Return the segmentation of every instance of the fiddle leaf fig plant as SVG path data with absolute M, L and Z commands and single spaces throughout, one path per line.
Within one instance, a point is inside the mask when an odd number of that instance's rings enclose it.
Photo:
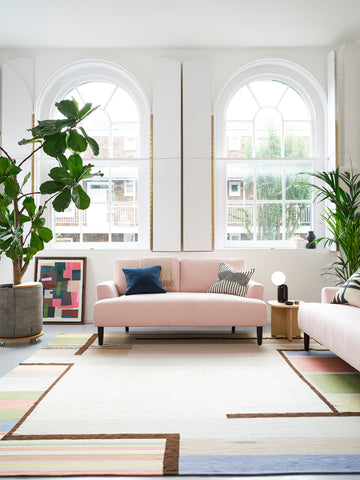
M 0 146 L 0 255 L 5 254 L 13 262 L 13 285 L 20 284 L 32 258 L 40 251 L 45 248 L 45 244 L 51 241 L 53 237 L 52 230 L 45 226 L 44 212 L 48 205 L 52 205 L 55 211 L 62 212 L 73 202 L 78 209 L 85 210 L 90 206 L 90 198 L 81 185 L 82 181 L 94 176 L 104 176 L 101 172 L 92 172 L 93 164 L 84 164 L 81 155 L 89 146 L 95 156 L 99 154 L 99 147 L 96 141 L 88 135 L 81 125 L 82 121 L 95 110 L 89 102 L 80 109 L 75 99 L 59 101 L 55 105 L 64 118 L 39 121 L 35 127 L 28 129 L 32 134 L 32 138 L 19 141 L 19 145 L 34 144 L 33 152 L 20 161 L 14 160 L 5 149 Z M 51 169 L 48 175 L 49 179 L 40 185 L 39 191 L 28 191 L 27 184 L 32 174 L 28 173 L 20 181 L 20 176 L 26 163 L 30 161 L 33 154 L 41 149 L 49 156 L 57 160 L 57 166 Z

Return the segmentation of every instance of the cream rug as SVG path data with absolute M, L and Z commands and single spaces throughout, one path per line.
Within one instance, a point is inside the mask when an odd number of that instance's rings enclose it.
M 255 339 L 230 334 L 219 340 L 214 337 L 123 335 L 106 335 L 104 347 L 98 347 L 95 335 L 62 335 L 8 375 L 0 379 L 0 402 L 3 406 L 0 427 L 3 437 L 0 443 L 0 475 L 163 475 L 229 475 L 317 473 L 360 473 L 360 394 L 352 392 L 351 410 L 344 410 L 306 374 L 291 359 L 300 355 L 308 358 L 320 355 L 315 351 L 303 352 L 301 340 L 290 343 L 286 340 L 266 339 L 260 348 Z M 360 384 L 353 371 L 341 375 L 352 374 L 352 384 Z M 328 353 L 315 344 L 323 356 Z

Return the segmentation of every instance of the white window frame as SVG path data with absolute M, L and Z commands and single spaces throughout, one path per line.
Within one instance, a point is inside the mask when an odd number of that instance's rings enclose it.
M 139 214 L 138 218 L 139 226 L 138 242 L 76 242 L 69 244 L 52 241 L 47 245 L 51 248 L 62 248 L 68 245 L 72 248 L 113 248 L 148 249 L 150 244 L 150 111 L 150 104 L 144 89 L 135 77 L 128 71 L 115 63 L 100 59 L 90 59 L 74 62 L 63 67 L 50 77 L 41 90 L 36 107 L 36 119 L 51 118 L 55 110 L 55 103 L 63 99 L 70 90 L 83 83 L 90 81 L 110 82 L 115 84 L 126 91 L 136 104 L 139 114 L 139 155 L 134 158 L 116 158 L 116 165 L 133 165 L 138 167 L 139 175 L 139 196 L 138 200 Z M 38 186 L 47 179 L 47 174 L 54 161 L 41 152 L 36 161 L 36 182 Z M 46 218 L 48 225 L 52 224 L 54 216 L 51 207 L 46 210 Z M 88 162 L 96 164 L 94 170 L 101 170 L 101 161 L 91 158 Z
M 302 96 L 309 109 L 311 124 L 311 136 L 312 140 L 310 158 L 314 171 L 325 169 L 327 165 L 327 132 L 326 128 L 327 110 L 327 103 L 325 94 L 321 86 L 311 73 L 296 63 L 281 59 L 269 58 L 250 62 L 234 72 L 223 86 L 215 102 L 214 112 L 215 130 L 215 249 L 230 248 L 258 247 L 263 248 L 289 248 L 293 247 L 291 240 L 269 241 L 252 240 L 248 241 L 230 242 L 226 241 L 226 198 L 227 190 L 226 167 L 228 163 L 242 163 L 250 159 L 234 159 L 226 158 L 226 111 L 232 98 L 238 90 L 251 81 L 268 79 L 280 81 L 290 86 Z M 321 207 L 314 205 L 313 216 L 313 227 L 319 237 L 325 233 L 324 227 L 321 223 Z M 280 163 L 287 163 L 287 159 L 271 159 Z

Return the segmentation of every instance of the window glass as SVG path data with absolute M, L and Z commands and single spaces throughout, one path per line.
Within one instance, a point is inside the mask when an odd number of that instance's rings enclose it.
M 139 166 L 136 161 L 140 154 L 139 148 L 140 116 L 137 105 L 132 97 L 120 86 L 111 82 L 89 81 L 78 85 L 67 93 L 64 98 L 74 98 L 78 101 L 80 108 L 85 103 L 90 102 L 95 106 L 99 105 L 98 109 L 85 119 L 83 123 L 88 135 L 98 142 L 100 149 L 99 156 L 94 157 L 90 149 L 83 153 L 84 162 L 94 163 L 96 169 L 104 173 L 104 177 L 94 177 L 83 182 L 83 187 L 91 199 L 91 205 L 87 211 L 78 211 L 73 205 L 66 212 L 54 214 L 55 234 L 56 242 L 75 242 L 102 243 L 117 242 L 137 245 L 139 238 L 139 194 L 140 172 Z
M 290 240 L 297 234 L 304 238 L 311 227 L 313 213 L 310 188 L 300 183 L 306 181 L 306 176 L 299 176 L 300 172 L 309 172 L 313 169 L 312 154 L 312 123 L 307 104 L 299 92 L 285 82 L 266 78 L 249 81 L 235 92 L 228 103 L 225 111 L 226 189 L 226 244 L 230 246 L 244 240 L 260 242 L 265 241 L 283 241 Z

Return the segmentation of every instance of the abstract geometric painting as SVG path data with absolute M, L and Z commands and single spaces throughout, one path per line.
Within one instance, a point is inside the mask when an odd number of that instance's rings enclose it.
M 60 257 L 35 257 L 35 281 L 43 283 L 43 321 L 47 323 L 84 323 L 84 309 L 86 266 L 86 257 L 80 257 L 66 258 Z

